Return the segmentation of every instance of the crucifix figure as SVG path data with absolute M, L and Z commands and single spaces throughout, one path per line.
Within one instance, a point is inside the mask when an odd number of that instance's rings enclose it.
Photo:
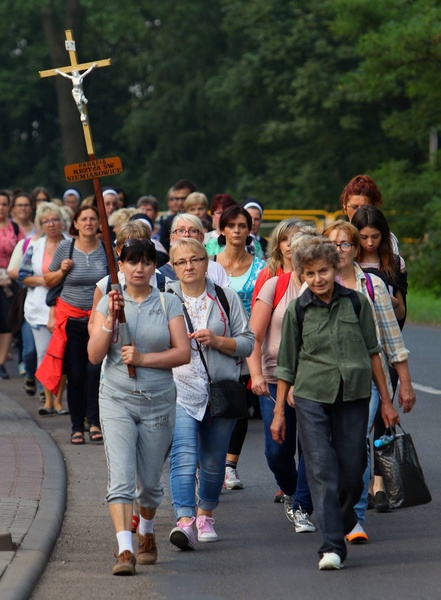
M 94 155 L 94 152 L 89 123 L 87 109 L 87 99 L 84 94 L 82 85 L 84 79 L 93 69 L 108 66 L 112 63 L 110 59 L 106 59 L 85 63 L 78 63 L 76 51 L 76 46 L 71 29 L 66 31 L 65 47 L 69 54 L 70 62 L 70 66 L 56 68 L 38 72 L 41 78 L 60 75 L 69 79 L 72 81 L 72 94 L 79 112 L 83 128 L 87 149 L 89 156 Z
M 97 66 L 94 62 L 84 73 L 80 74 L 81 73 L 77 70 L 72 71 L 72 75 L 65 73 L 58 69 L 53 70 L 57 73 L 62 76 L 71 80 L 73 85 L 72 90 L 72 94 L 78 109 L 80 113 L 80 116 L 82 123 L 87 123 L 87 115 L 85 107 L 88 101 L 84 94 L 82 84 L 84 78 Z

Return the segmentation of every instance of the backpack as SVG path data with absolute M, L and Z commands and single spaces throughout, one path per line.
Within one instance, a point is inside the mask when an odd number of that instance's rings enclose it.
M 361 310 L 361 304 L 360 300 L 356 291 L 350 289 L 349 297 L 352 303 L 354 311 L 358 320 Z M 299 329 L 300 335 L 302 335 L 303 324 L 305 312 L 305 307 L 299 305 L 299 302 L 296 302 L 295 307 L 297 321 Z
M 277 305 L 285 294 L 289 285 L 289 282 L 291 277 L 291 273 L 284 273 L 278 277 L 274 295 L 272 307 L 272 313 L 276 309 Z
M 215 285 L 215 289 L 220 302 L 227 316 L 229 322 L 230 312 L 230 307 L 225 293 L 222 287 L 221 287 L 216 284 Z
M 365 272 L 366 283 L 366 287 L 368 292 L 368 294 L 374 304 L 375 301 L 375 292 L 374 287 L 372 281 L 372 279 L 369 274 Z

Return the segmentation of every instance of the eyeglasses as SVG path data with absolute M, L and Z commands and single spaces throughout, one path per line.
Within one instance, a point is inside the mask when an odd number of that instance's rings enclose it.
M 197 267 L 199 263 L 205 262 L 207 258 L 190 258 L 192 259 L 184 260 L 186 259 L 181 259 L 173 263 L 174 268 L 183 268 L 188 264 L 189 264 L 193 267 Z
M 197 228 L 191 227 L 193 228 L 186 229 L 183 227 L 181 227 L 171 232 L 172 234 L 176 234 L 179 236 L 183 236 L 187 234 L 191 237 L 197 237 L 200 233 L 200 232 Z
M 356 211 L 364 205 L 358 205 L 348 204 L 346 207 L 346 209 L 350 209 L 354 211 Z
M 31 205 L 29 204 L 16 204 L 15 203 L 14 208 L 31 208 Z
M 184 196 L 176 197 L 178 196 L 173 196 L 171 199 L 174 201 L 185 201 L 187 197 L 188 196 Z
M 52 218 L 54 219 L 50 219 L 43 221 L 41 221 L 41 226 L 43 226 L 49 224 L 51 225 L 56 224 L 60 222 L 60 218 Z
M 352 246 L 355 246 L 355 244 L 348 242 L 344 242 L 340 243 L 334 243 L 335 246 L 342 252 L 348 252 L 350 251 Z

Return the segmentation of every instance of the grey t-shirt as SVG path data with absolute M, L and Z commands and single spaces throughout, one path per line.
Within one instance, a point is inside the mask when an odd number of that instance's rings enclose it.
M 130 333 L 130 337 L 136 347 L 141 353 L 161 352 L 171 348 L 168 322 L 172 319 L 183 314 L 181 303 L 175 294 L 162 294 L 162 301 L 160 293 L 156 288 L 152 288 L 151 294 L 140 304 L 131 299 L 124 290 L 125 305 L 124 310 Z M 121 355 L 121 339 L 115 343 L 111 342 L 102 373 L 102 377 L 107 384 L 129 392 L 136 391 L 156 392 L 164 390 L 173 385 L 173 375 L 171 369 L 144 368 L 136 367 L 136 378 L 129 379 L 127 366 L 123 363 Z M 108 312 L 108 296 L 106 295 L 98 302 L 97 311 L 107 316 Z
M 107 260 L 103 244 L 101 242 L 96 249 L 88 254 L 81 251 L 74 247 L 72 257 L 74 265 L 64 279 L 63 289 L 60 296 L 62 300 L 74 306 L 83 310 L 90 310 L 92 307 L 94 294 L 96 283 L 108 273 Z M 56 249 L 49 267 L 49 271 L 57 271 L 61 266 L 63 260 L 69 258 L 69 254 L 72 240 L 62 240 Z

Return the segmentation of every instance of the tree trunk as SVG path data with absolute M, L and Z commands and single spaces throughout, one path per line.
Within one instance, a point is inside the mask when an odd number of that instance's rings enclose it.
M 430 130 L 429 139 L 429 162 L 431 165 L 435 165 L 437 161 L 438 151 L 438 131 L 436 127 L 432 127 Z

